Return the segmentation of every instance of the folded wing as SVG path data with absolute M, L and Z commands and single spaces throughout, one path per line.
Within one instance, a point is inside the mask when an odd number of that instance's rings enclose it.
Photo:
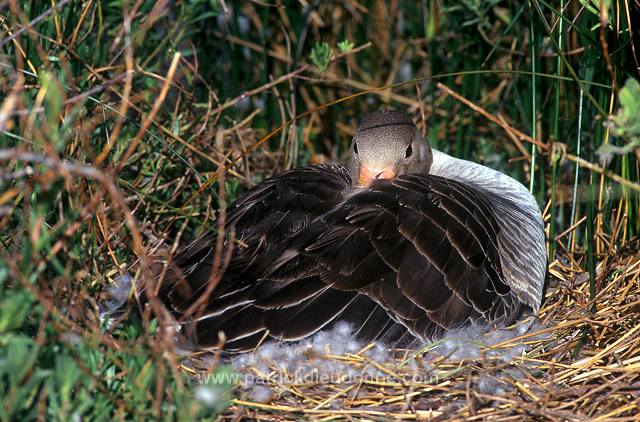
M 227 220 L 223 255 L 232 248 L 228 265 L 223 269 L 221 262 L 214 262 L 217 233 L 207 233 L 196 240 L 174 258 L 162 284 L 161 295 L 170 305 L 183 326 L 182 332 L 200 348 L 219 344 L 221 331 L 226 339 L 225 350 L 230 351 L 244 351 L 252 349 L 265 339 L 295 340 L 305 337 L 338 320 L 347 320 L 358 326 L 358 334 L 363 338 L 396 341 L 408 332 L 405 327 L 391 320 L 379 304 L 359 292 L 334 289 L 318 276 L 316 262 L 304 259 L 297 261 L 293 276 L 275 278 L 270 276 L 273 263 L 287 253 L 293 240 L 315 219 L 336 207 L 343 199 L 351 184 L 347 170 L 342 166 L 322 165 L 291 170 L 260 183 L 227 208 Z M 218 284 L 208 299 L 200 306 L 191 306 L 204 294 L 216 271 L 224 272 Z
M 523 308 L 504 275 L 498 241 L 501 228 L 493 211 L 497 199 L 488 197 L 480 190 L 472 188 L 460 182 L 432 175 L 405 175 L 393 180 L 378 180 L 368 189 L 355 191 L 338 206 L 313 222 L 292 241 L 290 249 L 275 265 L 271 276 L 275 278 L 291 276 L 300 262 L 315 262 L 317 266 L 314 270 L 325 283 L 336 289 L 364 293 L 385 309 L 394 320 L 404 325 L 416 336 L 425 339 L 437 338 L 446 330 L 464 325 L 473 319 L 496 323 L 510 323 L 519 316 Z M 509 207 L 510 203 L 501 203 L 502 207 Z
M 448 329 L 462 326 L 474 320 L 507 324 L 513 322 L 525 307 L 506 274 L 502 248 L 503 230 L 495 210 L 511 210 L 516 204 L 459 181 L 434 175 L 404 175 L 392 180 L 377 180 L 369 188 L 352 190 L 347 170 L 339 166 L 312 166 L 283 173 L 256 186 L 228 208 L 224 251 L 233 248 L 230 261 L 210 298 L 194 313 L 185 314 L 205 291 L 216 271 L 222 271 L 219 262 L 214 263 L 216 234 L 204 235 L 178 255 L 169 270 L 161 292 L 184 324 L 183 332 L 201 347 L 219 344 L 219 332 L 224 332 L 227 342 L 224 349 L 231 351 L 248 351 L 265 339 L 296 340 L 307 336 L 339 320 L 347 320 L 353 324 L 360 339 L 406 342 L 416 337 L 427 340 L 439 337 Z

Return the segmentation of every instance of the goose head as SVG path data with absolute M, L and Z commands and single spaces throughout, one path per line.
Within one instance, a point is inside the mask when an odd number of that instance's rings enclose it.
M 431 148 L 422 136 L 408 114 L 402 112 L 386 110 L 371 113 L 365 116 L 360 123 L 351 144 L 349 161 L 348 166 L 353 185 L 363 187 L 368 186 L 377 179 L 391 179 L 404 174 L 419 173 L 428 173 L 433 161 L 433 154 Z

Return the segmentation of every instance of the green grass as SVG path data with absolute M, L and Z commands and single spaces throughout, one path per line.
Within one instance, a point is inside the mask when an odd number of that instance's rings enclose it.
M 572 154 L 636 184 L 640 181 L 636 120 L 617 117 L 612 131 L 608 115 L 640 115 L 637 101 L 620 108 L 621 91 L 629 78 L 638 79 L 639 30 L 640 12 L 633 2 L 572 2 L 469 0 L 461 2 L 311 2 L 306 10 L 297 2 L 284 2 L 284 8 L 262 2 L 179 1 L 165 6 L 160 2 L 52 1 L 0 2 L 0 334 L 0 419 L 70 418 L 125 419 L 213 417 L 229 403 L 223 386 L 212 386 L 220 400 L 208 403 L 194 393 L 195 381 L 179 362 L 166 329 L 166 316 L 159 311 L 129 312 L 111 329 L 96 317 L 96 296 L 125 267 L 144 276 L 144 257 L 159 250 L 168 254 L 214 224 L 222 196 L 228 202 L 261 179 L 291 166 L 344 158 L 357 121 L 366 112 L 384 106 L 411 111 L 431 144 L 455 156 L 478 161 L 509 174 L 532 188 L 548 223 L 550 257 L 576 261 L 595 278 L 595 267 L 640 232 L 640 193 L 570 159 Z M 548 146 L 544 149 L 513 140 L 505 131 L 436 87 L 437 81 Z M 294 122 L 258 146 L 264 136 L 288 121 Z M 606 5 L 607 24 L 601 29 L 599 3 Z M 220 174 L 223 159 L 228 171 Z M 600 148 L 610 160 L 601 160 Z

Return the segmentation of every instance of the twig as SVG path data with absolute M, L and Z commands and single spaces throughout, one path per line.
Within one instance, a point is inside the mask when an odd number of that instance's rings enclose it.
M 450 95 L 496 124 L 521 141 L 525 141 L 536 145 L 545 151 L 549 150 L 548 144 L 535 140 L 530 136 L 511 126 L 502 120 L 494 116 L 483 108 L 475 104 L 451 89 L 442 83 L 438 83 L 437 87 L 443 91 Z M 597 173 L 602 174 L 611 179 L 619 183 L 636 191 L 640 192 L 640 184 L 633 182 L 597 165 L 591 163 L 581 158 L 569 153 L 565 153 L 562 157 L 574 162 L 583 167 Z
M 89 97 L 94 95 L 121 81 L 126 79 L 129 75 L 126 72 L 101 84 L 79 94 L 64 101 L 63 105 L 68 105 L 80 102 Z M 29 109 L 15 110 L 9 113 L 8 116 L 11 117 L 27 116 L 36 113 L 43 113 L 45 110 L 43 106 L 32 108 Z M 0 113 L 0 124 L 3 115 L 3 113 Z M 2 126 L 0 125 L 0 131 Z
M 103 186 L 120 209 L 125 219 L 127 226 L 131 232 L 133 239 L 134 250 L 143 263 L 147 262 L 146 255 L 142 241 L 142 237 L 134 218 L 125 200 L 113 181 L 113 176 L 106 174 L 94 167 L 75 163 L 65 160 L 56 160 L 35 153 L 19 151 L 15 149 L 0 149 L 0 162 L 4 161 L 15 160 L 23 162 L 31 162 L 41 164 L 53 169 L 57 169 L 62 176 L 71 174 L 90 179 L 95 180 Z
M 303 64 L 297 69 L 261 86 L 245 92 L 232 99 L 228 100 L 213 110 L 213 114 L 216 114 L 234 105 L 244 99 L 252 96 L 269 89 L 290 79 L 299 75 L 313 66 L 308 64 Z M 355 54 L 371 46 L 370 41 L 345 53 L 340 54 L 335 57 L 332 62 L 339 60 L 348 55 Z
M 62 0 L 29 22 L 29 23 L 13 33 L 13 34 L 3 39 L 0 43 L 0 48 L 12 41 L 22 34 L 25 31 L 30 29 L 35 25 L 43 20 L 56 10 L 60 9 L 65 6 L 71 0 Z
M 133 140 L 120 160 L 119 164 L 116 166 L 115 173 L 119 172 L 127 162 L 132 155 L 139 144 L 142 140 L 143 136 L 151 125 L 165 99 L 176 71 L 180 56 L 180 52 L 176 52 L 174 55 L 164 83 L 160 92 L 151 110 L 144 120 L 142 124 L 139 128 Z

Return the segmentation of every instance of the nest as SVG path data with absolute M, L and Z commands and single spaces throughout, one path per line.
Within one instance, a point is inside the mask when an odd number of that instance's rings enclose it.
M 593 279 L 599 286 L 595 301 L 590 298 L 590 276 L 578 268 L 556 260 L 548 267 L 551 279 L 546 301 L 535 320 L 525 321 L 510 329 L 511 334 L 501 338 L 490 332 L 476 339 L 469 336 L 457 342 L 439 341 L 418 350 L 390 350 L 380 354 L 380 345 L 368 344 L 356 350 L 348 345 L 336 349 L 311 347 L 302 360 L 320 359 L 339 372 L 325 373 L 309 370 L 300 376 L 291 373 L 291 365 L 284 365 L 281 356 L 276 359 L 245 359 L 242 365 L 245 383 L 238 386 L 240 396 L 222 417 L 227 419 L 246 418 L 277 420 L 295 420 L 301 417 L 319 420 L 355 419 L 451 420 L 456 419 L 474 420 L 489 419 L 495 420 L 548 419 L 574 420 L 593 419 L 634 419 L 640 412 L 640 256 L 637 244 L 600 263 Z

